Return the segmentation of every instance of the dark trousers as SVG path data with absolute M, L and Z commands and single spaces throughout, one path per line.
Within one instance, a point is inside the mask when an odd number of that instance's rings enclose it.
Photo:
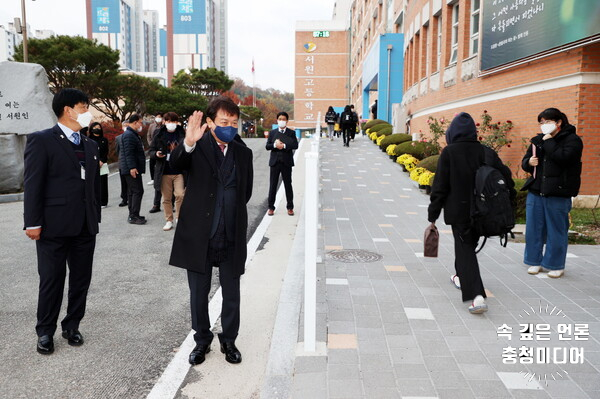
M 140 173 L 135 179 L 130 175 L 126 175 L 128 191 L 128 199 L 129 217 L 139 217 L 140 215 L 141 203 L 144 192 L 142 178 Z
M 154 194 L 153 205 L 159 208 L 160 208 L 161 201 L 162 195 L 161 190 L 154 190 Z
M 208 307 L 209 301 L 208 297 L 211 289 L 212 266 L 206 265 L 207 272 L 203 274 L 187 270 L 190 293 L 190 298 L 192 322 L 192 328 L 196 331 L 194 338 L 197 344 L 204 344 L 209 345 L 212 341 L 214 335 L 211 330 L 211 326 Z M 223 298 L 221 314 L 222 333 L 218 336 L 220 342 L 234 342 L 238 334 L 240 322 L 240 279 L 238 275 L 234 274 L 232 262 L 228 260 L 219 263 L 219 277 Z
M 90 234 L 85 226 L 80 236 L 70 237 L 47 238 L 43 237 L 36 242 L 38 265 L 38 273 L 40 278 L 38 302 L 36 331 L 38 336 L 48 335 L 53 336 L 56 330 L 56 325 L 62 302 L 66 275 L 66 264 L 69 268 L 68 295 L 67 313 L 61 324 L 62 330 L 73 329 L 79 329 L 79 325 L 85 313 L 87 295 L 91 280 L 93 257 L 95 248 L 96 236 Z
M 480 273 L 478 262 L 475 252 L 479 238 L 478 236 L 473 235 L 469 225 L 452 225 L 452 230 L 454 238 L 455 254 L 455 269 L 460 281 L 463 301 L 472 301 L 478 295 L 482 295 L 485 299 L 486 295 Z
M 352 132 L 350 128 L 343 128 L 343 141 L 346 146 L 349 146 L 349 144 L 351 137 Z
M 108 203 L 108 174 L 104 175 L 100 175 L 101 190 L 101 205 L 105 207 Z
M 156 163 L 156 159 L 150 158 L 149 160 L 149 164 L 150 176 L 151 180 L 154 180 L 154 176 Z
M 121 170 L 119 170 L 120 181 L 121 187 L 121 194 L 120 196 L 123 202 L 127 203 L 128 201 L 128 191 L 127 186 L 126 175 L 122 174 L 121 175 Z
M 286 206 L 287 209 L 293 209 L 294 207 L 293 199 L 292 176 L 292 167 L 285 165 L 278 161 L 275 165 L 270 167 L 270 185 L 268 199 L 268 205 L 269 209 L 275 209 L 275 200 L 279 181 L 279 177 L 281 174 L 285 190 L 287 203 Z

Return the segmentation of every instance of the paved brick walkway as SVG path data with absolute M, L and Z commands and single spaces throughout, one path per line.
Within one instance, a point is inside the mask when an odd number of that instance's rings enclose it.
M 546 273 L 531 277 L 522 263 L 523 244 L 509 243 L 507 248 L 501 248 L 497 242 L 488 242 L 479 258 L 484 284 L 488 293 L 489 311 L 483 315 L 470 315 L 457 289 L 449 281 L 454 269 L 453 242 L 450 228 L 439 221 L 441 233 L 439 258 L 422 258 L 424 229 L 428 225 L 426 211 L 429 199 L 399 167 L 366 138 L 359 137 L 345 149 L 340 141 L 321 141 L 321 197 L 319 249 L 323 262 L 318 265 L 317 341 L 326 343 L 326 356 L 296 356 L 291 397 L 301 398 L 600 398 L 600 248 L 596 246 L 570 246 L 565 277 L 557 280 L 547 278 Z M 585 361 L 581 364 L 520 364 L 503 364 L 503 347 L 583 348 Z M 550 324 L 550 341 L 526 341 L 519 338 L 519 323 Z M 349 263 L 333 259 L 336 250 L 365 249 L 381 256 L 380 260 L 362 263 Z M 590 334 L 587 340 L 558 341 L 558 324 L 570 325 L 587 322 Z M 513 328 L 511 339 L 498 336 L 497 329 L 503 325 Z M 299 342 L 303 341 L 303 327 L 300 321 Z

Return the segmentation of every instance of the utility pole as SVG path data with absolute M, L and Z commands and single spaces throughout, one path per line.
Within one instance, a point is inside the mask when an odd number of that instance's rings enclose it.
M 21 0 L 22 14 L 22 18 L 23 22 L 21 27 L 23 39 L 23 61 L 24 63 L 28 63 L 28 45 L 27 28 L 26 15 L 25 0 Z

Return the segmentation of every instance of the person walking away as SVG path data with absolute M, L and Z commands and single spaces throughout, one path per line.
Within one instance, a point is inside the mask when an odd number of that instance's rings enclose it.
M 354 105 L 352 104 L 351 103 L 350 108 L 352 113 L 352 117 L 355 122 L 355 126 L 353 130 L 351 132 L 351 141 L 353 141 L 354 143 L 355 136 L 358 129 L 358 124 L 359 120 L 358 115 L 355 111 Z
M 294 212 L 292 177 L 292 169 L 294 165 L 293 151 L 298 148 L 298 141 L 293 130 L 287 128 L 287 122 L 289 119 L 287 112 L 280 112 L 277 114 L 278 128 L 270 131 L 266 145 L 266 149 L 271 152 L 269 160 L 270 172 L 270 184 L 268 198 L 268 216 L 274 216 L 276 194 L 279 181 L 279 176 L 281 175 L 285 189 L 286 197 L 286 206 L 288 215 L 293 216 Z
M 24 156 L 24 227 L 26 235 L 36 242 L 39 282 L 36 332 L 38 337 L 37 352 L 46 356 L 54 352 L 54 336 L 62 302 L 67 264 L 69 269 L 67 313 L 61 322 L 62 336 L 72 346 L 80 346 L 85 342 L 79 328 L 85 313 L 88 290 L 91 282 L 92 268 L 98 225 L 101 220 L 100 196 L 99 155 L 96 143 L 80 135 L 79 130 L 87 126 L 93 117 L 88 109 L 89 99 L 84 92 L 66 87 L 53 96 L 52 108 L 59 121 L 54 127 L 28 135 Z
M 145 217 L 140 216 L 141 203 L 144 191 L 142 180 L 142 174 L 145 173 L 145 154 L 141 137 L 139 134 L 142 130 L 143 124 L 141 117 L 137 114 L 132 114 L 128 120 L 128 126 L 123 135 L 120 162 L 121 173 L 125 175 L 127 181 L 129 214 L 128 221 L 131 224 L 142 225 L 146 223 Z
M 351 139 L 352 130 L 356 130 L 356 124 L 353 114 L 349 105 L 346 105 L 340 117 L 341 121 L 341 125 L 343 137 L 343 144 L 345 147 L 349 147 L 350 137 Z
M 248 224 L 247 202 L 251 199 L 253 182 L 253 152 L 236 138 L 240 113 L 239 107 L 229 98 L 220 96 L 211 100 L 206 111 L 206 123 L 201 125 L 203 114 L 196 110 L 189 119 L 184 142 L 174 149 L 170 157 L 171 167 L 188 173 L 188 181 L 175 234 L 169 263 L 187 270 L 190 293 L 192 327 L 195 331 L 194 338 L 196 345 L 189 356 L 189 363 L 193 365 L 201 364 L 210 350 L 213 335 L 209 318 L 208 306 L 213 266 L 219 268 L 219 278 L 223 296 L 221 315 L 222 333 L 218 334 L 221 350 L 227 362 L 236 364 L 242 362 L 242 355 L 235 343 L 240 325 L 240 278 L 244 273 L 247 254 L 246 239 Z
M 450 277 L 456 287 L 461 289 L 463 302 L 470 302 L 468 309 L 471 313 L 481 313 L 487 311 L 488 307 L 485 301 L 486 296 L 475 251 L 479 237 L 471 227 L 471 202 L 474 190 L 474 182 L 477 169 L 483 164 L 485 159 L 490 159 L 489 164 L 501 172 L 511 192 L 511 198 L 515 197 L 514 183 L 512 179 L 510 169 L 503 164 L 496 152 L 480 143 L 478 139 L 475 123 L 468 113 L 461 112 L 452 121 L 446 132 L 446 141 L 448 145 L 443 149 L 438 162 L 436 174 L 432 188 L 428 213 L 428 222 L 435 223 L 443 208 L 445 224 L 451 225 L 454 238 L 455 258 L 455 266 L 456 274 Z
M 174 221 L 172 197 L 175 196 L 175 205 L 177 214 L 180 211 L 185 191 L 184 177 L 181 171 L 171 165 L 169 161 L 172 152 L 185 137 L 185 132 L 182 126 L 178 125 L 179 117 L 175 112 L 166 112 L 164 116 L 165 123 L 155 136 L 149 150 L 150 159 L 155 159 L 156 165 L 154 183 L 154 188 L 160 188 L 166 222 L 163 228 L 164 231 L 172 230 Z
M 581 182 L 583 142 L 577 134 L 575 126 L 570 124 L 566 115 L 556 108 L 548 108 L 541 112 L 537 118 L 542 132 L 531 139 L 531 143 L 522 160 L 522 169 L 531 174 L 521 190 L 528 191 L 526 202 L 526 241 L 524 255 L 524 263 L 529 266 L 528 274 L 537 274 L 542 270 L 548 270 L 548 277 L 559 278 L 564 275 L 568 243 L 569 215 L 572 206 L 571 197 L 577 196 Z
M 328 138 L 332 141 L 333 141 L 334 131 L 334 127 L 337 121 L 338 116 L 336 112 L 334 110 L 332 106 L 329 106 L 327 113 L 325 115 L 325 121 L 327 125 L 327 132 Z
M 155 115 L 154 121 L 150 125 L 148 129 L 147 135 L 148 149 L 156 135 L 164 125 L 163 116 L 160 112 Z M 160 189 L 155 189 L 154 194 L 153 206 L 149 212 L 150 213 L 155 213 L 160 212 L 161 193 Z M 150 157 L 149 164 L 150 172 L 150 176 L 151 180 L 146 184 L 151 185 L 155 184 L 154 183 L 155 177 L 154 171 L 155 173 L 156 159 Z
M 102 126 L 99 122 L 95 122 L 90 125 L 89 131 L 89 138 L 94 141 L 95 141 L 98 146 L 99 154 L 100 178 L 101 194 L 101 208 L 106 208 L 108 203 L 108 175 L 109 173 L 108 162 L 109 144 L 107 139 L 103 135 L 103 130 Z
M 377 98 L 374 102 L 373 106 L 371 107 L 371 111 L 373 118 L 373 119 L 377 119 L 377 111 L 378 105 L 378 101 Z

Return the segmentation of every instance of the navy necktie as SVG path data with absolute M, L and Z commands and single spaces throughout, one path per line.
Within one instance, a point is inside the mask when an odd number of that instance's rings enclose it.
M 75 145 L 79 145 L 80 143 L 80 134 L 78 132 L 74 132 L 72 135 L 72 140 Z

